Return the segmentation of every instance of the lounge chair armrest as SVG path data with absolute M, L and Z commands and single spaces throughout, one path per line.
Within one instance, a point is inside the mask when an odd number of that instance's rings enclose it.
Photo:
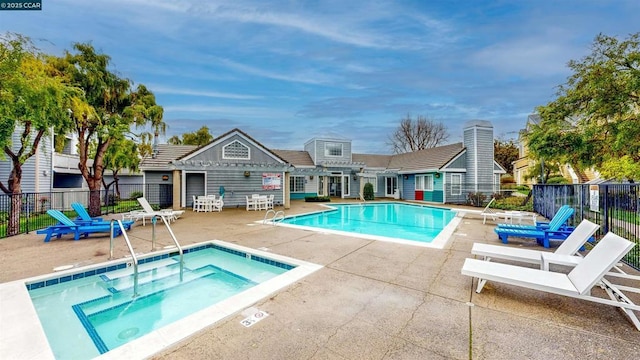
M 579 256 L 569 255 L 562 255 L 549 252 L 550 253 L 541 253 L 541 270 L 549 271 L 549 264 L 555 264 L 575 267 L 583 258 Z

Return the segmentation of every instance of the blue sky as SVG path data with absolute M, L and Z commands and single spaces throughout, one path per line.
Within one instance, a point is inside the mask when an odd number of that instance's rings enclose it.
M 96 49 L 111 56 L 115 72 L 151 89 L 165 110 L 164 120 L 168 125 L 167 136 L 195 131 L 205 124 L 215 137 L 237 126 L 268 147 L 280 149 L 302 149 L 304 142 L 314 136 L 331 136 L 352 139 L 354 152 L 389 153 L 387 138 L 406 114 L 421 115 L 445 124 L 450 134 L 449 142 L 460 142 L 463 123 L 476 118 L 493 122 L 496 136 L 513 139 L 535 107 L 553 100 L 557 85 L 564 83 L 569 73 L 566 62 L 586 56 L 597 33 L 624 38 L 639 30 L 640 1 L 541 0 L 505 1 L 413 1 L 333 0 L 321 1 L 91 0 L 42 0 L 43 11 L 0 11 L 0 32 L 17 32 L 31 37 L 40 49 L 60 56 L 76 42 L 91 42 Z

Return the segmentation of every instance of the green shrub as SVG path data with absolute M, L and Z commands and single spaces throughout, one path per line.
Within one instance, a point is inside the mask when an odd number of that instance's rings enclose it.
M 307 196 L 303 199 L 305 199 L 305 202 L 330 202 L 330 197 L 328 196 Z
M 364 185 L 363 194 L 364 199 L 368 201 L 373 200 L 375 199 L 373 186 L 371 183 L 367 183 Z
M 479 207 L 484 206 L 486 198 L 486 197 L 487 196 L 480 192 L 472 192 L 468 194 L 467 199 L 469 204 L 473 206 Z
M 501 184 L 515 184 L 516 181 L 515 180 L 513 176 L 509 174 L 505 174 L 501 176 L 500 180 Z
M 529 212 L 533 211 L 533 198 L 528 199 L 527 203 L 523 205 L 522 203 L 527 198 L 521 197 L 517 197 L 513 196 L 511 197 L 507 197 L 496 201 L 492 207 L 498 209 L 506 210 L 525 211 L 529 211 Z
M 143 192 L 139 191 L 134 191 L 130 193 L 130 199 L 135 199 L 133 200 L 143 197 Z
M 547 181 L 546 183 L 549 184 L 568 184 L 569 182 L 564 177 L 560 176 L 556 176 L 554 177 L 550 177 Z

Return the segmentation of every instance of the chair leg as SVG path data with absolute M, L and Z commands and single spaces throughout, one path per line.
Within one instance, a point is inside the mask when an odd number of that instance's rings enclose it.
M 482 279 L 478 278 L 478 284 L 476 289 L 476 293 L 480 293 L 486 283 L 487 280 L 486 279 Z

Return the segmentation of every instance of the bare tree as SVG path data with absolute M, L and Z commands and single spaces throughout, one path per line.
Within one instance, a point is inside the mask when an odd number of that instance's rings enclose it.
M 449 136 L 446 127 L 441 123 L 437 123 L 419 114 L 416 119 L 412 119 L 411 115 L 407 114 L 405 118 L 401 120 L 399 125 L 393 134 L 389 136 L 389 144 L 392 148 L 393 153 L 397 154 L 410 152 L 435 147 L 447 141 Z

